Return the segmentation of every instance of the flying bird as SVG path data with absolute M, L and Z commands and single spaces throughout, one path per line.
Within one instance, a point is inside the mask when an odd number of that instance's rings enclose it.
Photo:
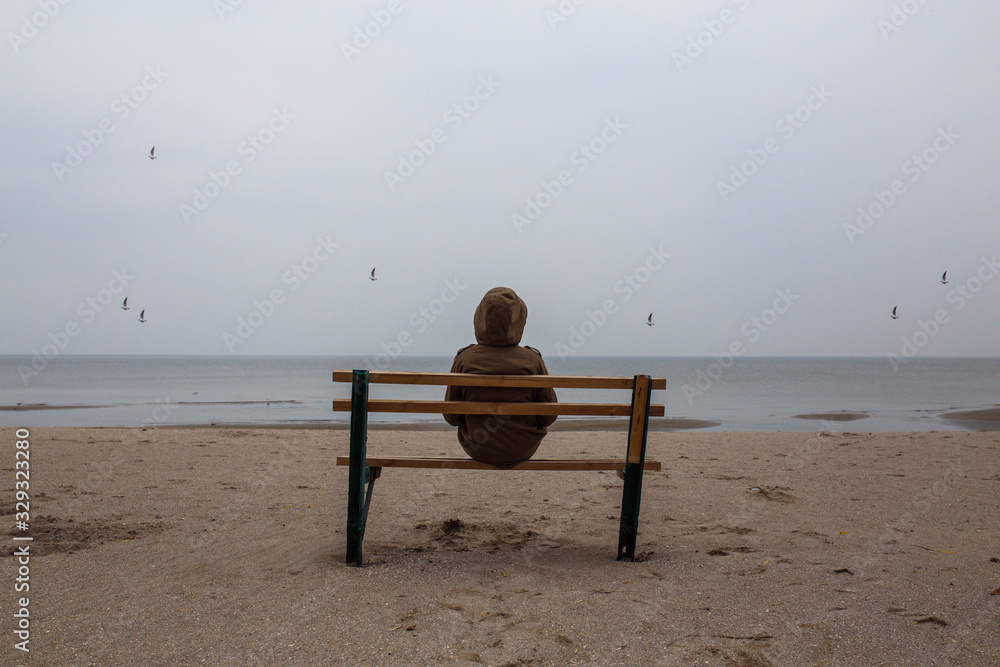
M 144 317 L 144 309 L 143 309 L 140 314 L 139 322 L 143 323 L 147 322 L 146 321 Z
M 375 268 L 373 268 L 369 277 L 369 279 L 373 281 L 377 280 L 377 278 L 375 276 Z
M 948 282 L 946 278 L 947 274 L 946 270 L 942 275 L 940 282 L 943 284 L 948 284 Z
M 126 297 L 123 302 L 123 303 L 121 307 L 124 310 L 129 310 L 129 308 L 127 305 L 127 297 Z
M 650 313 L 646 323 L 649 326 L 654 326 L 654 322 L 652 320 L 652 313 Z
M 157 159 L 155 155 L 155 146 L 152 148 L 148 157 L 153 160 Z
M 892 313 L 890 317 L 893 319 L 898 319 L 898 317 L 896 313 L 898 307 L 894 307 Z

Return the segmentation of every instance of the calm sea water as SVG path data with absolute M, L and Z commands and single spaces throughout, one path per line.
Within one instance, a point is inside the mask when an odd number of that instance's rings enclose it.
M 667 416 L 716 421 L 713 431 L 807 431 L 824 429 L 822 422 L 795 417 L 807 413 L 864 412 L 867 418 L 838 424 L 837 430 L 872 431 L 960 430 L 964 427 L 941 417 L 944 412 L 1000 406 L 1000 359 L 914 358 L 895 372 L 886 358 L 738 358 L 727 367 L 712 359 L 639 357 L 546 359 L 550 374 L 627 375 L 642 373 L 667 377 L 667 391 L 654 393 L 653 401 L 666 403 Z M 22 371 L 31 368 L 31 356 L 0 355 L 0 407 L 22 406 L 21 410 L 0 409 L 0 426 L 136 426 L 148 421 L 164 424 L 318 424 L 349 421 L 346 413 L 331 412 L 331 398 L 349 398 L 349 385 L 331 382 L 331 370 L 369 367 L 364 357 L 60 356 L 32 376 Z M 404 357 L 393 360 L 387 370 L 448 371 L 451 357 Z M 381 397 L 442 398 L 444 387 L 398 387 L 376 385 L 370 395 Z M 601 400 L 629 402 L 627 393 L 559 390 L 560 400 Z M 444 423 L 438 415 L 371 415 L 371 421 Z

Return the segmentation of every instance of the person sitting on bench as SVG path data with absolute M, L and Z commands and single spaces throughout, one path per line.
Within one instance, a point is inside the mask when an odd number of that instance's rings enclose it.
M 537 349 L 519 345 L 527 317 L 527 307 L 511 288 L 497 287 L 488 291 L 475 311 L 473 323 L 477 343 L 458 350 L 450 372 L 498 375 L 549 375 L 541 354 Z M 550 425 L 555 421 L 556 415 L 473 415 L 443 414 L 447 423 L 458 428 L 458 440 L 465 452 L 473 459 L 501 467 L 511 466 L 529 459 L 537 450 Z M 558 402 L 553 388 L 515 388 L 448 386 L 444 400 L 459 401 Z

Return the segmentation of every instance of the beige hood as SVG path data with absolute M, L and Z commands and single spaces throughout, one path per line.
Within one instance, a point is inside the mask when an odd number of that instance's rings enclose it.
M 477 342 L 484 345 L 497 346 L 515 345 L 520 342 L 526 321 L 527 309 L 525 304 L 512 289 L 504 287 L 496 287 L 486 293 L 474 314 L 474 330 Z

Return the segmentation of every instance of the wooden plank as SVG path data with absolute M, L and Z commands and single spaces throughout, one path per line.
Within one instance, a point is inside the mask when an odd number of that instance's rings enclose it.
M 629 438 L 627 450 L 627 458 L 630 463 L 640 463 L 645 445 L 647 433 L 647 420 L 649 409 L 650 392 L 648 388 L 648 376 L 637 376 L 636 383 L 633 393 L 633 400 L 630 409 L 631 418 L 629 430 Z
M 592 459 L 532 459 L 509 468 L 502 468 L 471 459 L 454 457 L 411 457 L 405 456 L 383 457 L 374 456 L 366 458 L 367 467 L 396 467 L 477 470 L 623 470 L 626 466 L 626 461 L 619 459 L 600 458 Z M 661 470 L 661 463 L 657 461 L 646 461 L 644 468 L 648 470 Z M 337 456 L 336 465 L 349 465 L 350 457 Z
M 631 389 L 634 381 L 633 377 L 595 376 L 523 375 L 484 375 L 464 373 L 435 373 L 392 371 L 369 371 L 369 383 L 425 385 L 479 386 L 514 387 L 590 388 L 595 389 Z M 332 376 L 334 382 L 350 382 L 352 375 L 351 370 L 334 370 Z M 652 378 L 653 390 L 662 390 L 666 388 L 665 378 Z
M 620 416 L 631 416 L 631 408 L 629 404 L 594 403 L 564 403 L 530 402 L 512 403 L 498 402 L 406 400 L 371 399 L 367 400 L 367 412 L 468 414 L 529 415 Z M 334 399 L 332 405 L 333 411 L 350 411 L 352 402 L 348 399 Z M 664 407 L 660 405 L 650 406 L 650 415 L 655 416 L 665 416 Z

